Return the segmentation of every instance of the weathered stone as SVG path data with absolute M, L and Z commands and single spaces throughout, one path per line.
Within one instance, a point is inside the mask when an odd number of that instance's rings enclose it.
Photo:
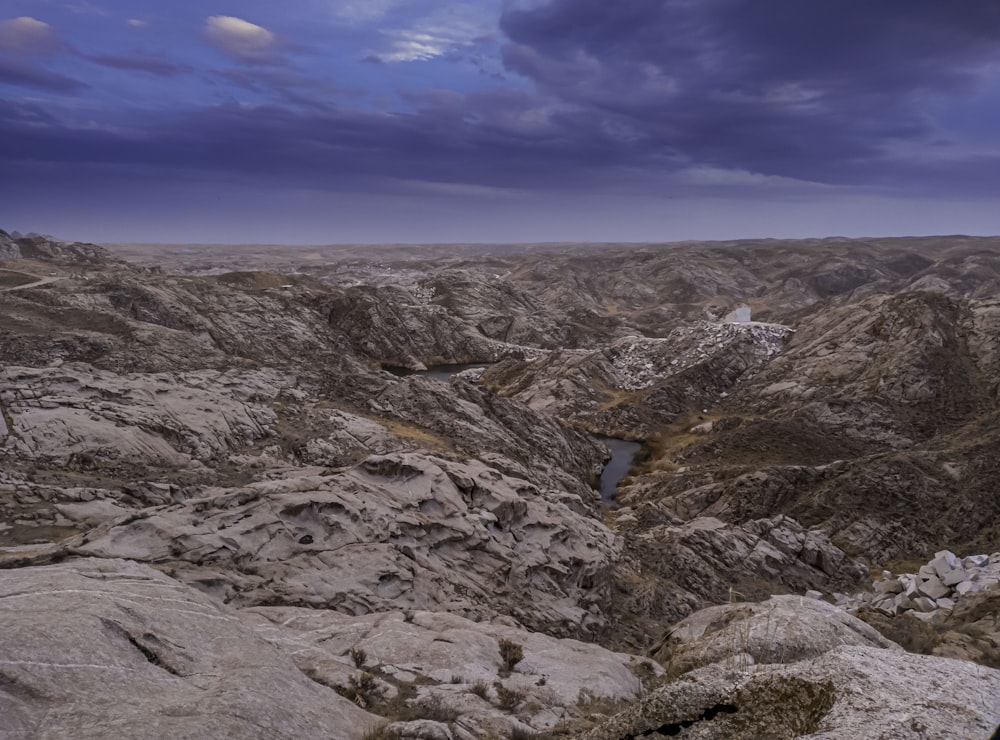
M 946 586 L 954 586 L 968 578 L 967 574 L 963 567 L 958 567 L 946 572 L 942 575 L 940 577 L 942 584 Z
M 819 655 L 835 646 L 847 644 L 875 646 L 891 649 L 899 648 L 862 621 L 823 601 L 797 596 L 773 596 L 761 603 L 737 603 L 712 607 L 699 611 L 670 628 L 652 655 L 666 666 L 673 676 L 713 662 L 724 661 L 736 653 L 748 654 L 754 664 L 787 663 Z
M 918 593 L 920 579 L 916 576 L 912 574 L 904 574 L 899 577 L 899 581 L 903 587 L 903 591 L 908 597 Z
M 380 719 L 303 674 L 286 654 L 262 637 L 239 613 L 147 566 L 123 560 L 89 559 L 4 571 L 0 581 L 0 667 L 5 677 L 0 689 L 0 736 L 9 737 L 89 738 L 238 737 L 268 739 L 278 737 L 324 737 L 356 740 Z
M 915 609 L 921 612 L 933 612 L 937 607 L 935 601 L 925 596 L 919 596 L 911 599 Z
M 972 581 L 964 581 L 956 585 L 955 589 L 955 593 L 961 596 L 964 596 L 970 593 L 981 590 L 982 588 L 980 584 Z
M 197 583 L 208 581 L 219 596 L 240 605 L 281 602 L 335 608 L 357 614 L 403 607 L 459 612 L 482 618 L 508 613 L 523 623 L 564 635 L 588 636 L 605 625 L 600 603 L 605 602 L 620 541 L 601 523 L 566 504 L 580 500 L 564 492 L 534 488 L 521 479 L 505 476 L 478 460 L 461 463 L 424 455 L 400 453 L 370 457 L 351 470 L 329 473 L 316 469 L 295 469 L 283 477 L 253 483 L 238 489 L 213 489 L 206 496 L 167 507 L 156 508 L 65 542 L 69 551 L 104 557 L 123 557 L 169 565 L 181 580 Z M 476 481 L 471 490 L 463 490 L 455 482 Z
M 932 599 L 935 599 L 947 596 L 951 593 L 951 589 L 943 584 L 936 576 L 928 576 L 921 581 L 918 585 L 918 591 L 923 595 Z
M 895 613 L 899 614 L 904 611 L 916 608 L 913 600 L 907 594 L 899 594 L 894 598 L 895 609 Z
M 931 564 L 936 570 L 940 567 L 946 569 L 944 570 L 952 569 L 959 566 L 960 561 L 954 553 L 948 550 L 936 551 L 934 560 L 931 561 Z
M 876 593 L 889 594 L 897 594 L 903 592 L 903 584 L 899 581 L 894 579 L 892 580 L 882 580 L 875 582 L 874 589 Z
M 352 670 L 344 665 L 349 655 L 365 656 L 365 668 L 420 688 L 418 705 L 439 706 L 461 717 L 461 725 L 473 731 L 476 737 L 509 736 L 514 718 L 495 705 L 498 683 L 507 691 L 520 692 L 525 706 L 516 714 L 529 731 L 547 729 L 584 696 L 596 701 L 636 700 L 643 690 L 638 674 L 653 678 L 664 671 L 649 659 L 613 652 L 595 645 L 531 632 L 498 619 L 491 622 L 474 622 L 452 614 L 415 611 L 352 616 L 323 610 L 282 607 L 255 607 L 242 611 L 248 617 L 259 616 L 258 632 L 288 653 L 302 671 L 332 685 L 347 684 Z M 502 643 L 520 648 L 520 659 L 504 659 Z
M 678 734 L 697 739 L 766 737 L 784 740 L 805 736 L 829 739 L 848 737 L 988 737 L 1000 719 L 1000 709 L 991 698 L 1000 695 L 1000 671 L 967 662 L 860 646 L 838 647 L 814 658 L 788 665 L 738 672 L 720 662 L 698 669 L 668 684 L 593 730 L 579 735 L 582 740 L 613 740 L 656 733 Z M 924 707 L 909 729 L 901 730 L 901 721 L 910 722 L 915 706 Z M 947 711 L 935 711 L 929 707 L 948 707 Z

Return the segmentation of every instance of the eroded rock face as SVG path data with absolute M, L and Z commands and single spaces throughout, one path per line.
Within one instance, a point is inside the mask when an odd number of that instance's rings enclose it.
M 389 386 L 368 402 L 368 407 L 373 411 L 409 421 L 434 431 L 446 439 L 453 440 L 453 445 L 464 454 L 479 457 L 507 474 L 576 493 L 583 500 L 596 505 L 600 499 L 587 480 L 598 475 L 605 456 L 604 448 L 590 436 L 569 428 L 558 420 L 497 396 L 472 383 L 457 378 L 446 384 L 424 378 L 411 376 Z
M 812 529 L 822 529 L 849 557 L 883 565 L 907 553 L 923 558 L 945 547 L 993 550 L 997 466 L 985 451 L 997 443 L 997 364 L 983 361 L 993 357 L 993 308 L 981 299 L 952 298 L 935 293 L 904 292 L 892 295 L 880 294 L 814 310 L 797 324 L 795 338 L 758 373 L 741 380 L 708 416 L 712 427 L 676 442 L 668 435 L 658 443 L 662 451 L 650 467 L 658 468 L 620 493 L 618 499 L 631 506 L 654 502 L 676 517 L 713 516 L 733 524 L 784 514 Z M 682 431 L 691 433 L 701 421 L 691 418 Z
M 265 404 L 294 382 L 278 373 L 205 372 L 174 374 L 131 374 L 122 376 L 84 365 L 71 364 L 53 368 L 0 367 L 0 400 L 10 427 L 0 439 L 7 454 L 62 466 L 81 457 L 149 466 L 178 466 L 217 459 L 273 433 L 275 415 Z
M 260 654 L 258 639 L 295 661 L 273 670 L 280 699 L 308 680 L 299 700 L 329 710 L 328 682 L 366 709 L 351 732 L 376 714 L 406 736 L 429 738 L 500 736 L 582 722 L 604 704 L 635 699 L 635 671 L 659 672 L 639 660 L 554 639 L 568 635 L 643 652 L 675 621 L 688 616 L 656 654 L 683 678 L 669 685 L 675 713 L 641 715 L 652 730 L 727 737 L 813 732 L 854 735 L 863 706 L 849 691 L 884 692 L 893 717 L 915 734 L 941 727 L 943 710 L 920 726 L 904 711 L 896 673 L 951 675 L 949 663 L 904 663 L 888 648 L 889 677 L 880 685 L 863 651 L 880 640 L 846 618 L 835 622 L 821 603 L 766 598 L 779 591 L 853 591 L 869 568 L 951 547 L 974 553 L 996 550 L 1000 253 L 994 243 L 966 240 L 833 240 L 587 249 L 561 245 L 519 250 L 478 247 L 423 263 L 395 249 L 389 262 L 351 258 L 335 267 L 270 255 L 295 273 L 223 272 L 212 254 L 202 276 L 166 275 L 114 264 L 83 250 L 43 255 L 49 240 L 31 241 L 54 274 L 0 295 L 0 565 L 6 573 L 57 573 L 68 599 L 78 599 L 81 563 L 127 591 L 104 594 L 114 627 L 85 620 L 48 646 L 41 636 L 23 643 L 49 664 L 54 649 L 83 654 L 93 643 L 125 667 L 134 658 L 167 675 L 167 691 L 146 675 L 136 684 L 151 717 L 176 680 L 203 680 L 224 699 L 218 735 L 254 736 L 237 723 L 248 717 L 275 736 L 330 735 L 306 713 L 298 725 L 265 702 L 243 714 L 247 693 L 266 689 L 241 663 L 190 663 L 187 639 L 121 599 L 144 603 L 117 559 L 132 558 L 174 575 L 166 604 L 193 611 L 193 630 L 212 609 Z M 989 662 L 996 610 L 992 597 L 958 601 L 935 652 Z M 602 511 L 592 486 L 606 453 L 574 426 L 646 441 L 643 463 L 617 493 L 618 510 Z M 0 690 L 17 722 L 34 722 L 43 703 L 56 708 L 53 737 L 91 693 L 32 694 L 4 672 Z M 505 359 L 476 378 L 396 378 L 380 366 Z M 82 714 L 98 734 L 131 735 L 137 719 L 101 702 Z M 726 644 L 743 636 L 758 676 L 730 676 Z M 719 320 L 743 304 L 770 324 L 725 325 Z M 500 639 L 521 644 L 525 657 L 500 668 Z M 705 605 L 757 600 L 733 610 L 691 615 Z M 760 669 L 778 654 L 804 659 L 793 666 Z M 984 718 L 970 709 L 957 723 L 960 734 Z M 823 652 L 836 640 L 857 644 L 862 652 Z M 580 693 L 587 673 L 600 677 L 597 694 Z M 197 668 L 178 678 L 155 663 Z M 955 686 L 972 691 L 971 675 L 958 670 Z M 761 623 L 783 627 L 771 642 Z M 63 603 L 48 593 L 46 610 Z
M 21 255 L 20 250 L 15 240 L 11 235 L 0 229 L 0 260 L 10 260 L 19 259 Z
M 561 350 L 530 361 L 508 360 L 486 370 L 481 382 L 503 395 L 518 399 L 534 409 L 544 411 L 577 425 L 611 436 L 642 438 L 693 408 L 711 406 L 741 378 L 754 374 L 778 353 L 792 332 L 787 326 L 763 324 L 726 324 L 701 321 L 675 329 L 664 338 L 624 337 L 598 350 Z
M 504 343 L 492 340 L 442 306 L 431 302 L 419 292 L 409 291 L 399 287 L 366 287 L 350 288 L 327 306 L 330 325 L 349 337 L 357 352 L 385 365 L 422 369 L 427 365 L 484 361 L 492 361 L 514 350 Z
M 570 505 L 576 496 L 507 477 L 480 462 L 458 463 L 420 455 L 400 453 L 367 459 L 355 469 L 328 475 L 319 470 L 230 490 L 210 489 L 205 496 L 174 505 L 143 510 L 120 523 L 112 522 L 64 543 L 68 552 L 111 558 L 127 558 L 151 562 L 236 604 L 299 604 L 357 614 L 403 607 L 450 612 L 483 619 L 507 613 L 527 625 L 559 635 L 590 636 L 607 628 L 604 608 L 609 598 L 611 569 L 622 545 L 604 525 Z
M 145 565 L 104 558 L 71 561 L 49 566 L 4 571 L 0 583 L 0 734 L 9 737 L 80 738 L 246 737 L 259 738 L 323 737 L 357 739 L 380 720 L 311 678 L 233 610 Z
M 73 242 L 68 242 L 37 234 L 15 237 L 5 232 L 0 231 L 0 259 L 16 259 L 20 258 L 63 263 L 76 263 L 105 264 L 113 262 L 121 262 L 103 247 L 95 244 Z
M 728 525 L 718 519 L 708 517 L 651 525 L 649 515 L 623 508 L 617 515 L 617 529 L 624 534 L 625 552 L 616 570 L 616 591 L 612 606 L 617 634 L 633 650 L 647 649 L 652 643 L 657 625 L 674 623 L 701 608 L 715 603 L 764 598 L 775 591 L 803 592 L 808 589 L 836 590 L 845 584 L 856 584 L 868 569 L 831 544 L 822 531 L 808 531 L 789 518 L 751 521 L 744 525 Z

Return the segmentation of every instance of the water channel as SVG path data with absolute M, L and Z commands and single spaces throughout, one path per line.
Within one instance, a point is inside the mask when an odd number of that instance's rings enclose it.
M 633 466 L 634 459 L 641 448 L 641 443 L 615 438 L 601 436 L 597 438 L 611 449 L 612 456 L 602 470 L 599 486 L 602 500 L 607 506 L 616 506 L 614 499 L 619 484 Z M 412 370 L 407 368 L 386 366 L 384 369 L 398 376 L 405 376 L 419 374 L 446 383 L 454 375 L 465 370 L 486 368 L 489 363 L 473 363 L 469 364 L 448 364 L 432 366 L 422 371 Z
M 641 448 L 641 443 L 614 438 L 599 437 L 600 441 L 607 445 L 612 452 L 612 456 L 602 471 L 600 482 L 600 490 L 602 499 L 605 504 L 611 506 L 617 506 L 614 498 L 619 484 L 633 466 L 634 459 Z

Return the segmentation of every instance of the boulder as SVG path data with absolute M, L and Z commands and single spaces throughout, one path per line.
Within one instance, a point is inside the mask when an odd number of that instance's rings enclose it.
M 679 735 L 706 740 L 718 738 L 770 738 L 782 740 L 806 736 L 834 740 L 846 737 L 926 737 L 930 738 L 989 737 L 1000 721 L 1000 707 L 994 699 L 1000 695 L 1000 671 L 961 661 L 856 645 L 837 647 L 811 659 L 787 665 L 737 671 L 720 662 L 697 669 L 662 687 L 593 730 L 579 735 L 582 740 L 617 740 L 624 738 Z
M 924 596 L 934 599 L 941 598 L 950 595 L 951 590 L 948 586 L 944 585 L 936 575 L 931 575 L 922 578 L 921 582 L 917 586 L 918 591 Z
M 662 640 L 653 650 L 652 656 L 662 663 L 671 675 L 679 675 L 698 667 L 717 662 L 740 663 L 751 665 L 789 663 L 817 656 L 839 645 L 854 645 L 895 649 L 899 648 L 859 619 L 824 601 L 792 595 L 777 595 L 758 603 L 736 603 L 705 608 L 682 620 L 669 629 Z

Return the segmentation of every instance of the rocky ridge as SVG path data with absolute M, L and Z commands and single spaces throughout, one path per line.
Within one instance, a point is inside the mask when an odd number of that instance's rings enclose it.
M 952 709 L 973 691 L 993 691 L 993 673 L 973 674 L 969 660 L 994 666 L 997 605 L 989 589 L 959 598 L 929 648 L 898 628 L 902 620 L 936 631 L 937 623 L 857 609 L 872 628 L 818 601 L 769 595 L 809 590 L 852 593 L 867 573 L 942 550 L 992 551 L 1000 528 L 996 491 L 998 249 L 985 239 L 784 242 L 624 247 L 467 250 L 419 261 L 396 249 L 377 259 L 305 264 L 286 270 L 167 274 L 116 263 L 100 252 L 31 236 L 32 253 L 8 237 L 4 266 L 16 289 L 0 293 L 0 568 L 23 577 L 11 603 L 42 599 L 29 616 L 9 607 L 10 636 L 28 652 L 0 666 L 1 730 L 67 736 L 73 708 L 95 703 L 82 727 L 91 733 L 142 733 L 136 714 L 99 702 L 62 680 L 66 671 L 112 671 L 90 646 L 112 656 L 122 675 L 154 669 L 136 688 L 161 730 L 262 736 L 505 737 L 540 731 L 559 737 L 602 731 L 596 712 L 619 709 L 671 676 L 680 676 L 604 728 L 622 738 L 640 725 L 693 736 L 761 736 L 769 710 L 788 733 L 849 731 L 871 705 L 850 698 L 859 686 L 915 733 L 976 732 L 999 719 L 987 705 Z M 150 580 L 179 605 L 237 625 L 255 657 L 305 704 L 354 708 L 325 724 L 308 708 L 295 720 L 265 701 L 248 710 L 238 687 L 248 667 L 236 656 L 199 645 L 208 628 L 186 636 L 129 610 Z M 36 625 L 88 578 L 116 590 L 96 632 L 69 628 L 65 642 L 82 657 L 62 666 Z M 644 440 L 643 460 L 617 493 L 618 509 L 604 510 L 593 487 L 607 453 L 587 430 Z M 442 383 L 417 375 L 397 378 L 382 367 L 497 361 L 492 367 Z M 918 717 L 900 676 L 909 671 L 949 709 Z M 173 720 L 202 671 L 216 677 L 195 712 Z M 809 716 L 778 712 L 780 697 L 814 707 Z M 690 674 L 706 689 L 686 705 L 680 699 Z M 205 651 L 211 664 L 185 669 L 188 651 Z M 883 635 L 934 656 L 900 654 Z M 881 660 L 892 669 L 881 683 L 870 668 Z M 48 578 L 68 579 L 58 595 L 46 592 Z M 765 324 L 727 322 L 747 318 L 745 304 Z M 934 685 L 934 674 L 955 678 L 946 690 Z M 64 630 L 55 613 L 45 631 Z

